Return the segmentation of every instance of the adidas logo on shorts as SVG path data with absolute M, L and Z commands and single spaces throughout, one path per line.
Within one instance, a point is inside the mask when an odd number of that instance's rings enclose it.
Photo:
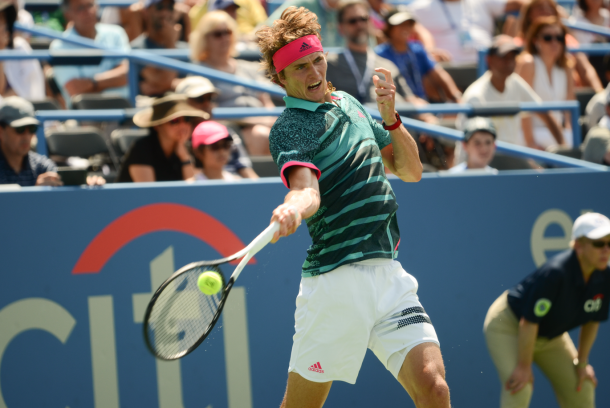
M 324 371 L 321 366 L 319 362 L 317 362 L 317 363 L 309 367 L 309 370 L 312 371 L 320 373 L 324 373 Z
M 313 47 L 305 42 L 303 42 L 302 46 L 301 46 L 299 51 L 302 52 L 307 50 Z

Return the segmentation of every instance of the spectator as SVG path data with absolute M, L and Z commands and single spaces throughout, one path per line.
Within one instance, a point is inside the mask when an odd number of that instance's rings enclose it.
M 573 14 L 570 18 L 570 21 L 578 23 L 582 23 L 598 25 L 606 28 L 610 28 L 610 11 L 604 7 L 604 0 L 578 0 L 578 6 L 573 8 Z M 607 42 L 607 38 L 599 35 L 579 30 L 574 30 L 574 36 L 580 44 L 604 43 Z
M 498 170 L 488 166 L 494 156 L 496 148 L 495 146 L 496 130 L 492 122 L 488 118 L 476 117 L 467 121 L 465 125 L 464 136 L 464 140 L 462 143 L 462 147 L 467 156 L 467 160 L 455 166 L 448 170 L 449 173 L 459 173 L 470 170 L 481 170 L 488 173 L 497 174 Z
M 482 105 L 497 102 L 509 103 L 522 102 L 541 102 L 540 98 L 528 84 L 521 77 L 514 73 L 516 56 L 519 49 L 511 37 L 504 35 L 495 36 L 487 57 L 487 62 L 489 69 L 484 75 L 468 87 L 464 94 L 463 102 L 475 105 Z M 521 135 L 521 125 L 530 127 L 529 132 L 531 133 L 531 121 L 520 121 L 519 116 L 503 116 L 491 118 L 497 132 L 497 140 L 520 145 L 525 144 Z M 557 140 L 563 143 L 563 136 L 560 126 L 548 112 L 537 112 L 536 114 L 546 125 Z M 456 155 L 458 162 L 463 161 L 464 155 L 461 151 L 460 145 L 456 145 Z
M 132 49 L 188 49 L 188 43 L 178 40 L 180 31 L 174 21 L 173 11 L 174 9 L 174 0 L 145 0 L 143 14 L 146 24 L 146 31 L 130 43 Z M 140 94 L 155 97 L 161 97 L 167 92 L 175 90 L 176 85 L 179 81 L 177 72 L 150 66 L 144 67 L 140 66 L 139 77 L 139 86 Z
M 192 34 L 190 44 L 192 60 L 204 66 L 228 73 L 245 79 L 258 81 L 264 84 L 268 84 L 260 71 L 258 63 L 233 58 L 236 40 L 236 23 L 226 12 L 218 10 L 207 13 L 200 21 L 196 29 Z M 220 91 L 217 101 L 219 107 L 275 107 L 268 94 L 248 89 L 242 86 L 229 84 L 225 82 L 213 80 L 213 84 Z M 245 118 L 236 122 L 239 126 L 249 153 L 253 155 L 269 155 L 269 144 L 268 140 L 270 129 L 276 118 L 259 118 Z
M 173 94 L 155 100 L 151 107 L 137 113 L 134 117 L 134 123 L 138 126 L 152 129 L 149 135 L 135 142 L 127 153 L 119 172 L 117 182 L 141 182 L 185 180 L 194 177 L 194 167 L 186 145 L 193 131 L 192 118 L 209 119 L 209 115 L 202 111 L 192 108 L 186 101 L 186 96 Z
M 233 143 L 231 136 L 227 128 L 221 124 L 213 121 L 206 121 L 198 125 L 193 132 L 192 139 L 193 152 L 195 156 L 202 164 L 202 170 L 195 173 L 194 180 L 208 180 L 219 179 L 227 181 L 240 179 L 242 178 L 228 171 L 226 167 L 231 157 L 231 147 Z
M 596 93 L 589 101 L 586 106 L 585 111 L 586 122 L 588 129 L 594 128 L 606 113 L 606 103 L 608 95 L 610 92 L 610 81 L 609 83 L 604 91 Z M 603 62 L 603 73 L 606 81 L 610 80 L 610 53 L 604 57 Z
M 556 17 L 540 17 L 530 26 L 526 39 L 526 51 L 518 57 L 515 72 L 521 76 L 533 89 L 542 101 L 549 102 L 571 100 L 575 99 L 572 68 L 568 63 L 565 41 L 567 29 Z M 562 144 L 561 140 L 556 139 L 541 120 L 535 117 L 527 120 L 532 120 L 532 126 L 523 126 L 523 134 L 526 145 L 544 150 L 553 145 Z M 569 113 L 564 118 L 561 112 L 555 111 L 550 113 L 559 124 L 565 123 L 563 143 L 570 148 L 573 144 Z M 528 133 L 531 128 L 534 133 Z
M 532 0 L 524 5 L 521 10 L 517 32 L 518 32 L 515 42 L 519 45 L 523 45 L 527 33 L 533 21 L 540 17 L 546 17 L 551 16 L 559 18 L 566 17 L 560 13 L 559 8 L 554 0 Z M 584 53 L 577 53 L 573 56 L 570 56 L 569 59 L 575 58 L 575 63 L 574 67 L 577 74 L 577 85 L 593 88 L 597 92 L 603 91 L 603 87 L 595 69 L 591 64 Z M 566 45 L 569 47 L 578 47 L 578 41 L 569 33 L 566 37 Z M 561 9 L 564 15 L 565 10 Z
M 343 47 L 345 44 L 343 39 L 338 32 L 337 19 L 337 10 L 340 4 L 340 0 L 287 0 L 279 7 L 274 11 L 264 23 L 265 26 L 273 26 L 274 21 L 279 19 L 284 10 L 291 6 L 295 6 L 296 8 L 303 7 L 314 13 L 317 17 L 321 27 L 320 34 L 322 38 L 322 47 Z
M 605 107 L 605 114 L 600 120 L 598 125 L 591 128 L 587 134 L 585 141 L 582 147 L 583 153 L 583 159 L 592 162 L 605 165 L 610 166 L 610 98 L 609 94 L 606 94 Z
M 262 23 L 267 19 L 267 13 L 259 0 L 238 0 L 234 2 L 230 0 L 227 2 L 236 5 L 235 10 L 230 10 L 229 14 L 236 20 L 239 32 L 242 36 L 252 34 L 257 26 Z M 190 20 L 193 27 L 197 27 L 201 19 L 208 11 L 219 10 L 223 10 L 227 11 L 223 4 L 217 4 L 214 0 L 212 7 L 209 7 L 209 2 L 204 0 L 193 6 L 189 13 Z
M 34 59 L 29 60 L 14 60 L 0 61 L 0 96 L 7 96 L 15 95 L 32 100 L 42 100 L 45 96 L 45 83 L 44 77 L 40 63 Z M 17 12 L 13 4 L 5 0 L 0 1 L 0 50 L 9 49 L 27 52 L 32 50 L 29 44 L 23 37 L 14 35 L 14 26 L 17 16 Z
M 49 158 L 30 151 L 31 140 L 36 133 L 40 122 L 35 118 L 33 105 L 24 99 L 16 96 L 11 96 L 4 99 L 0 111 L 0 184 L 18 184 L 22 186 L 40 186 L 44 185 L 53 186 L 61 186 L 62 182 L 56 171 L 57 167 Z
M 433 49 L 441 50 L 449 56 L 448 60 L 458 64 L 469 64 L 478 62 L 477 47 L 489 47 L 491 42 L 494 31 L 496 19 L 508 13 L 520 10 L 524 0 L 415 0 L 407 6 L 408 10 L 420 24 L 427 28 L 431 35 L 431 39 L 419 38 L 429 52 Z
M 85 93 L 113 92 L 121 95 L 126 98 L 130 95 L 127 86 L 127 79 L 128 65 L 127 61 L 114 58 L 104 58 L 99 65 L 75 66 L 54 66 L 54 76 L 65 100 L 69 104 L 72 97 Z M 64 33 L 64 38 L 85 39 L 94 40 L 99 46 L 117 51 L 129 52 L 130 48 L 127 36 L 124 30 L 119 26 L 97 23 L 97 6 L 93 0 L 63 0 L 62 6 L 66 20 L 71 22 Z M 50 45 L 50 50 L 71 49 L 78 49 L 79 47 L 60 40 L 54 40 Z
M 196 76 L 191 76 L 181 81 L 175 90 L 179 94 L 186 95 L 189 105 L 206 113 L 213 119 L 213 109 L 216 105 L 216 99 L 219 92 L 207 78 Z M 239 174 L 242 178 L 259 178 L 252 168 L 252 164 L 240 138 L 235 131 L 228 127 L 233 142 L 231 148 L 231 157 L 225 169 L 230 172 Z
M 428 99 L 424 82 L 429 83 L 428 93 L 437 100 L 448 100 L 454 102 L 459 102 L 461 98 L 461 93 L 450 76 L 441 66 L 436 64 L 427 53 L 421 42 L 412 40 L 413 31 L 415 20 L 408 12 L 395 10 L 387 15 L 386 20 L 387 27 L 386 32 L 389 42 L 377 46 L 375 50 L 377 54 L 395 63 L 415 95 L 423 99 Z M 437 94 L 437 90 L 442 91 Z
M 31 13 L 25 10 L 25 0 L 9 0 L 14 6 L 17 11 L 17 16 L 16 21 L 20 24 L 25 27 L 30 28 L 34 27 L 35 23 L 34 24 L 34 19 Z M 17 35 L 22 37 L 28 41 L 31 34 L 23 32 L 19 32 Z

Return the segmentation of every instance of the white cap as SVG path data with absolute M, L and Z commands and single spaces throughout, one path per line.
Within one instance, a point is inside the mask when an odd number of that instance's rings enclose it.
M 603 215 L 598 213 L 587 213 L 577 218 L 573 226 L 572 235 L 572 239 L 577 239 L 583 236 L 594 240 L 602 238 L 610 234 L 610 219 Z
M 196 98 L 203 95 L 210 93 L 214 93 L 218 94 L 219 90 L 215 88 L 211 81 L 209 79 L 199 76 L 191 76 L 184 79 L 180 82 L 176 88 L 176 93 L 185 95 L 189 98 Z

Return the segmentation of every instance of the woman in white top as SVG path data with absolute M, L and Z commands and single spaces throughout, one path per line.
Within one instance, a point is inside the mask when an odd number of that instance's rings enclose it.
M 578 0 L 578 7 L 574 7 L 573 14 L 570 18 L 570 21 L 574 22 L 598 25 L 606 28 L 610 27 L 610 11 L 603 7 L 603 0 Z M 607 42 L 607 37 L 602 36 L 575 29 L 573 34 L 580 44 L 586 44 Z
M 525 50 L 518 58 L 515 72 L 521 76 L 534 90 L 543 101 L 555 102 L 575 99 L 572 68 L 567 59 L 565 40 L 567 30 L 557 17 L 542 17 L 535 20 L 530 27 L 526 35 Z M 546 149 L 554 145 L 560 145 L 573 146 L 569 112 L 554 111 L 552 114 L 558 122 L 563 125 L 563 140 L 556 139 L 549 131 L 542 121 L 535 117 L 526 118 L 532 122 L 532 131 L 527 130 L 529 126 L 524 126 L 523 136 L 526 145 L 533 148 Z
M 231 148 L 233 141 L 227 128 L 222 124 L 212 121 L 206 121 L 201 123 L 194 129 L 191 140 L 193 149 L 194 156 L 202 163 L 202 169 L 196 171 L 193 180 L 212 180 L 216 179 L 229 181 L 242 178 L 225 170 L 225 167 L 228 163 L 231 157 Z

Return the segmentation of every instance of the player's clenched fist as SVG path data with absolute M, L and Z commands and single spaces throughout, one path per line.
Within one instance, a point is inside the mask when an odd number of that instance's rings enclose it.
M 393 124 L 396 121 L 395 116 L 395 99 L 396 87 L 394 83 L 389 70 L 382 68 L 376 68 L 375 71 L 383 74 L 386 79 L 381 79 L 376 75 L 373 76 L 373 82 L 375 86 L 375 91 L 377 95 L 376 99 L 379 111 L 384 122 L 389 125 Z

